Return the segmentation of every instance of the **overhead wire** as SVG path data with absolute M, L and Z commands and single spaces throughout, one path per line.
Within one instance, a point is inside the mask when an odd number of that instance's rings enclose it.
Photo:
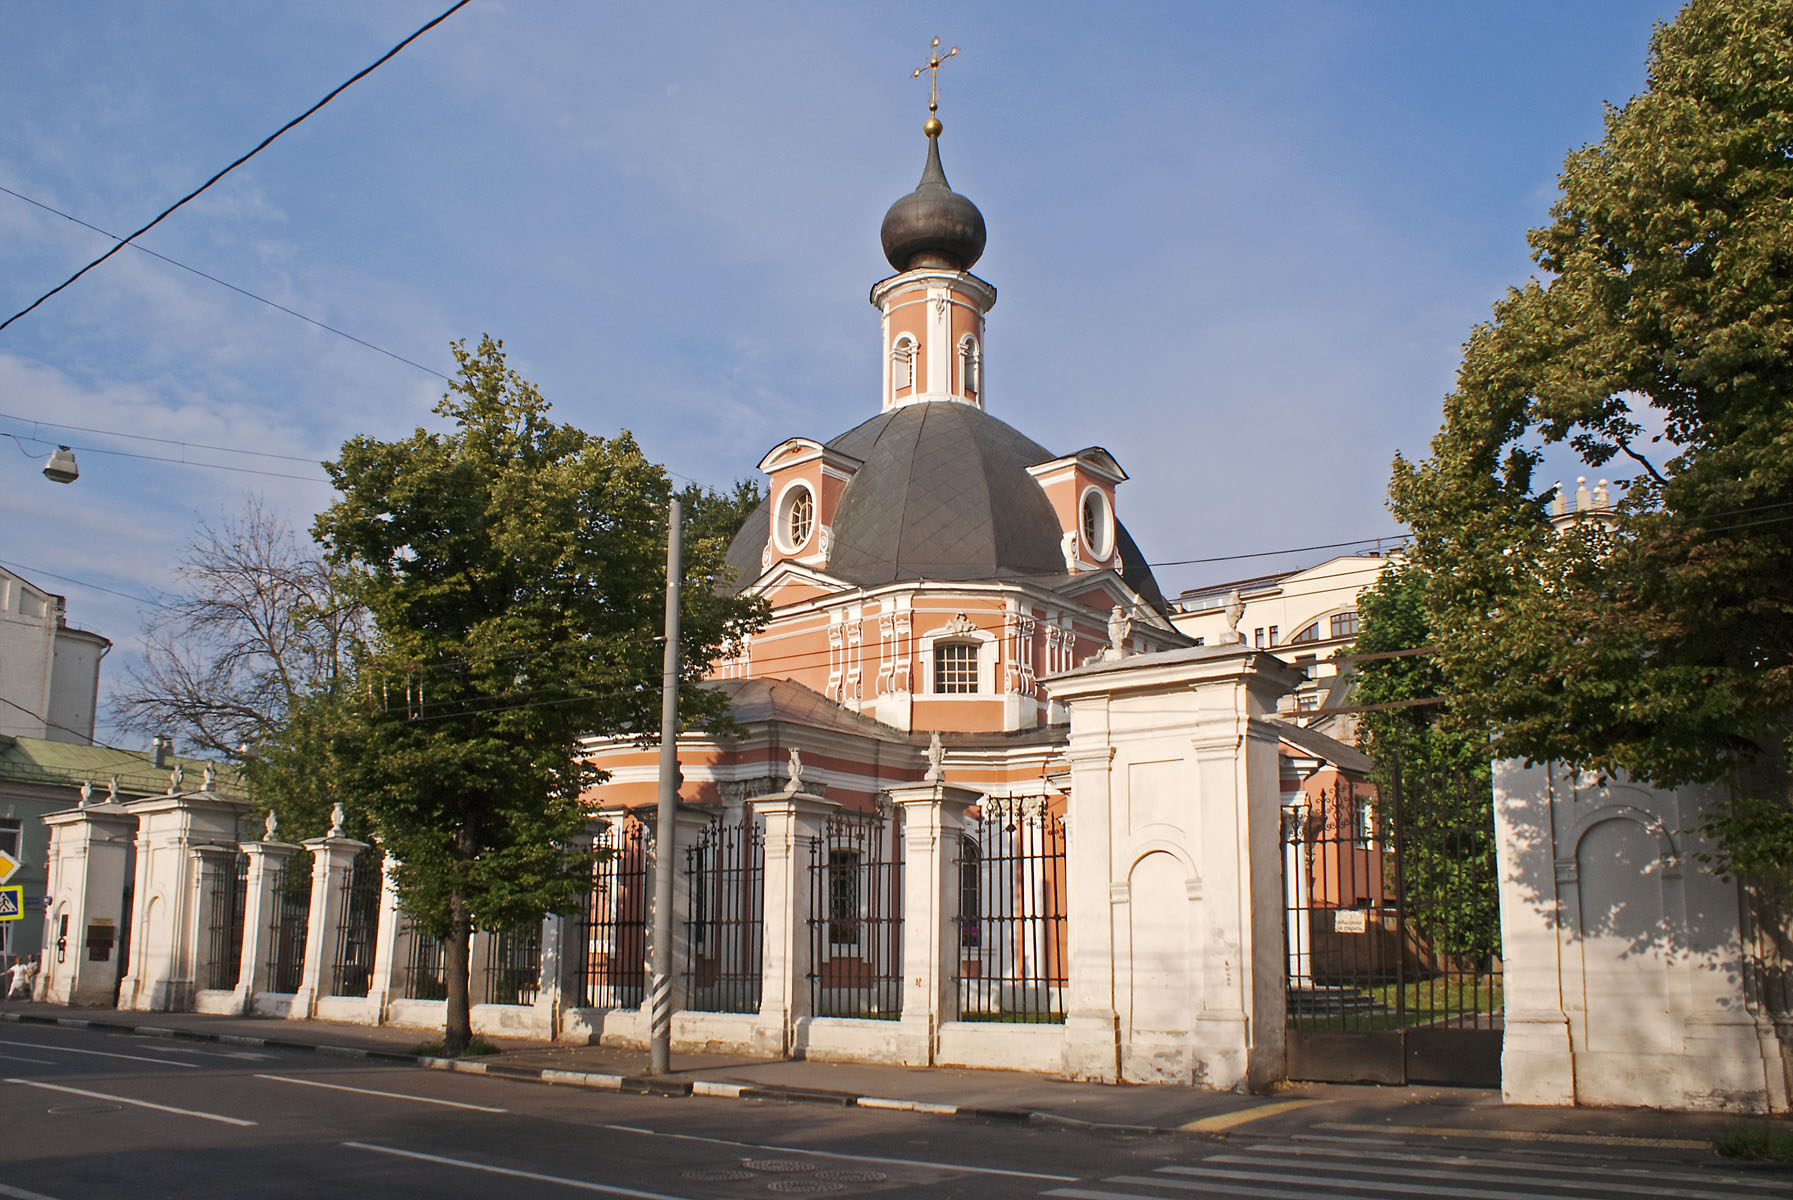
M 256 293 L 135 242 L 131 242 L 132 248 L 163 262 L 186 271 L 246 297 L 402 363 L 452 383 L 448 375 Z M 85 228 L 122 243 L 125 239 L 100 227 L 1 184 L 0 191 Z
M 289 121 L 248 151 L 214 174 L 202 184 L 165 209 L 146 224 L 120 240 L 111 248 L 0 324 L 1 331 L 29 313 L 130 244 L 174 212 L 204 192 L 232 171 L 258 154 L 274 141 L 331 102 L 335 97 L 394 57 L 414 41 L 472 1 L 458 0 L 452 6 L 405 38 L 375 61 L 339 85 L 298 116 Z

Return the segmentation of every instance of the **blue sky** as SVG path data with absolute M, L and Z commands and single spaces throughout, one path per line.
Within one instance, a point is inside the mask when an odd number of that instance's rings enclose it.
M 887 270 L 876 237 L 883 210 L 920 175 L 927 85 L 909 78 L 936 34 L 962 53 L 941 71 L 945 170 L 986 215 L 990 245 L 976 272 L 1000 289 L 985 348 L 988 410 L 1054 450 L 1105 445 L 1130 473 L 1119 512 L 1153 562 L 1235 555 L 1397 533 L 1383 503 L 1392 454 L 1423 454 L 1468 331 L 1503 291 L 1533 273 L 1523 234 L 1545 220 L 1564 153 L 1601 137 L 1603 110 L 1640 90 L 1650 29 L 1678 6 L 1653 0 L 1470 4 L 1296 2 L 1136 4 L 1105 13 L 1070 3 L 952 4 L 500 3 L 478 0 L 143 238 L 144 246 L 444 373 L 452 339 L 496 335 L 564 420 L 603 434 L 627 427 L 671 471 L 720 487 L 751 473 L 763 452 L 789 435 L 831 437 L 877 411 L 879 326 L 866 292 Z M 145 615 L 195 528 L 258 493 L 303 530 L 332 496 L 315 463 L 356 432 L 391 438 L 428 423 L 443 381 L 129 248 L 0 334 L 0 432 L 24 437 L 37 462 L 0 437 L 0 560 L 68 597 L 72 622 L 113 638 L 103 688 L 123 680 Z M 118 234 L 134 229 L 444 8 L 447 0 L 269 4 L 72 2 L 0 4 L 0 185 Z M 99 235 L 0 192 L 0 306 L 8 316 L 109 245 Z M 1321 558 L 1323 554 L 1160 568 L 1166 592 Z M 51 485 L 38 471 L 55 440 L 86 447 L 76 485 Z M 265 476 L 96 453 L 103 448 L 275 472 Z M 40 421 L 170 439 L 166 445 L 53 429 Z M 201 451 L 201 444 L 296 458 Z

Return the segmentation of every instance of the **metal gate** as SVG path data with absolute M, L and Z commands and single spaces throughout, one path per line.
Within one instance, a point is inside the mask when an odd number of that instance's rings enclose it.
M 1487 779 L 1455 772 L 1407 773 L 1394 763 L 1384 787 L 1350 783 L 1285 799 L 1282 830 L 1286 919 L 1288 1075 L 1293 1079 L 1394 1084 L 1423 1082 L 1492 1087 L 1500 1085 L 1502 986 L 1492 808 Z

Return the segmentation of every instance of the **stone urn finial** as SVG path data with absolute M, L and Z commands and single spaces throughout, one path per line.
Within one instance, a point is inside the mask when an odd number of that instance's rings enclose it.
M 340 838 L 344 837 L 343 828 L 345 815 L 342 803 L 338 802 L 333 805 L 331 812 L 331 822 L 327 836 L 331 838 Z
M 932 733 L 927 754 L 929 767 L 924 777 L 925 782 L 937 783 L 942 781 L 945 754 L 940 732 L 936 730 Z
M 787 783 L 784 790 L 786 795 L 794 795 L 802 790 L 803 767 L 799 750 L 793 747 L 790 751 L 787 766 Z
M 118 780 L 115 774 L 109 778 L 106 803 L 113 803 L 117 802 L 118 794 Z
M 1125 656 L 1125 641 L 1130 634 L 1133 622 L 1120 605 L 1114 605 L 1107 624 L 1110 646 L 1105 658 L 1119 659 Z
M 264 841 L 272 842 L 277 840 L 279 822 L 276 813 L 269 809 L 264 825 Z
M 93 787 L 91 780 L 84 780 L 81 785 L 79 791 L 79 807 L 87 807 L 92 803 Z
M 1242 636 L 1238 631 L 1238 625 L 1244 614 L 1244 604 L 1239 589 L 1235 588 L 1230 594 L 1223 609 L 1232 635 L 1232 641 L 1236 642 L 1242 640 Z
M 203 768 L 201 787 L 202 792 L 213 792 L 216 782 L 217 774 L 216 766 L 208 761 Z

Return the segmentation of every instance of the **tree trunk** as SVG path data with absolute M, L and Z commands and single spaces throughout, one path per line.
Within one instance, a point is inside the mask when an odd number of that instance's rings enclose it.
M 461 892 L 457 889 L 450 894 L 450 930 L 444 945 L 444 978 L 446 995 L 443 1055 L 455 1059 L 465 1053 L 471 1041 L 469 986 L 472 933 L 466 902 Z

